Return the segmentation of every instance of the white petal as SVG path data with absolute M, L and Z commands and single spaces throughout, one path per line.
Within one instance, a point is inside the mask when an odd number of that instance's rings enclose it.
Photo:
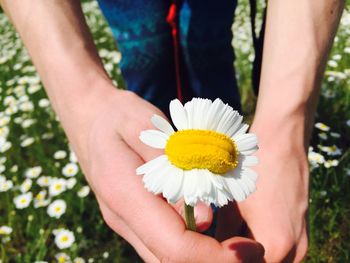
M 225 193 L 225 192 L 218 190 L 217 193 L 217 203 L 216 205 L 220 207 L 221 207 L 227 204 L 228 202 L 228 198 L 226 194 Z
M 175 132 L 174 131 L 173 127 L 169 124 L 169 122 L 160 116 L 155 114 L 155 115 L 152 116 L 151 121 L 152 122 L 154 126 L 163 132 L 168 135 L 170 135 Z
M 151 172 L 164 164 L 168 159 L 166 155 L 162 155 L 158 157 L 157 157 L 154 159 L 147 162 L 136 169 L 136 174 L 140 175 L 143 174 Z
M 239 151 L 245 154 L 246 151 L 250 151 L 254 150 L 254 152 L 257 148 L 257 143 L 258 143 L 256 134 L 249 133 L 247 134 L 243 134 L 238 136 L 234 136 L 233 138 Z
M 235 121 L 227 132 L 226 134 L 231 137 L 233 136 L 240 127 L 243 119 L 243 116 L 239 115 L 238 116 Z
M 170 114 L 173 122 L 175 126 L 178 130 L 188 129 L 188 123 L 187 114 L 184 108 L 181 103 L 178 99 L 177 99 L 170 101 L 170 107 L 169 105 L 170 110 Z
M 257 165 L 259 162 L 258 158 L 256 156 L 246 155 L 240 155 L 240 162 L 242 162 L 242 167 L 248 167 Z
M 189 124 L 189 128 L 198 129 L 207 129 L 207 124 L 205 116 L 208 114 L 210 106 L 212 103 L 209 99 L 195 98 L 189 102 L 185 104 L 185 108 L 187 112 L 188 116 Z
M 227 179 L 226 177 L 226 182 L 228 187 L 229 187 L 231 193 L 236 201 L 243 201 L 246 197 L 245 193 L 243 191 L 240 186 L 236 181 L 236 179 L 232 177 L 228 177 Z
M 183 170 L 173 166 L 172 169 L 169 179 L 164 186 L 163 195 L 170 203 L 176 203 L 183 195 Z
M 139 137 L 141 141 L 145 144 L 154 148 L 160 149 L 164 149 L 166 145 L 167 139 L 168 141 L 169 136 L 162 132 L 157 130 L 146 130 L 141 132 Z
M 254 181 L 253 181 L 248 177 L 246 176 L 242 176 L 241 181 L 245 182 L 244 183 L 248 188 L 249 189 L 249 193 L 253 193 L 256 189 L 256 185 Z
M 257 173 L 253 170 L 249 168 L 246 168 L 241 171 L 242 175 L 242 176 L 246 176 L 247 177 L 254 182 L 256 181 L 258 177 Z
M 225 112 L 221 118 L 220 117 L 220 121 L 216 129 L 216 131 L 226 134 L 230 129 L 232 125 L 233 123 L 234 125 L 236 118 L 237 120 L 238 115 L 237 111 L 232 111 L 234 110 L 230 107 L 227 107 Z
M 155 194 L 159 194 L 163 192 L 165 186 L 171 175 L 171 173 L 172 167 L 168 164 L 164 164 L 163 166 L 156 170 L 150 173 L 152 177 L 147 174 L 143 177 L 144 184 L 147 189 Z M 151 178 L 153 179 L 151 181 L 150 177 Z
M 196 103 L 196 99 L 192 99 L 191 101 L 187 102 L 184 106 L 185 112 L 186 110 L 188 124 L 187 128 L 190 129 L 194 129 L 194 124 L 195 116 L 194 111 Z
M 206 117 L 207 129 L 215 131 L 222 115 L 225 111 L 227 106 L 219 99 L 216 99 L 211 105 L 209 109 L 208 113 Z
M 249 125 L 247 124 L 242 123 L 238 129 L 234 134 L 228 135 L 231 137 L 240 135 L 244 134 L 248 131 L 249 127 Z
M 209 170 L 208 173 L 211 173 L 211 176 L 208 176 L 210 179 L 213 185 L 217 188 L 221 190 L 222 188 L 223 190 L 223 180 L 221 176 L 219 175 L 212 174 Z
M 194 170 L 184 171 L 185 176 L 184 179 L 184 199 L 186 204 L 193 206 L 197 203 L 196 192 L 196 188 L 198 184 L 198 182 L 197 169 L 192 169 Z

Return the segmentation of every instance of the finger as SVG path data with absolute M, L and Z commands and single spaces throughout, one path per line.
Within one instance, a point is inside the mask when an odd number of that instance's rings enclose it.
M 101 212 L 105 221 L 110 228 L 117 233 L 131 244 L 134 248 L 140 257 L 146 262 L 160 262 L 155 256 L 141 241 L 133 231 L 129 228 L 127 224 L 112 212 L 108 207 L 101 199 L 97 197 Z
M 200 202 L 195 206 L 194 210 L 194 214 L 196 223 L 196 231 L 201 232 L 208 230 L 212 223 L 213 219 L 213 211 L 211 207 L 202 202 Z M 173 205 L 172 206 L 182 218 L 185 223 L 184 202 L 183 198 L 179 201 Z
M 181 262 L 241 262 L 253 258 L 258 259 L 261 254 L 260 248 L 255 241 L 249 240 L 237 240 L 234 238 L 226 242 L 224 247 L 219 242 L 212 238 L 192 231 L 186 231 L 182 218 L 165 202 L 161 199 L 146 191 L 139 177 L 135 175 L 135 169 L 142 161 L 127 145 L 122 142 L 112 144 L 109 139 L 107 144 L 102 141 L 100 145 L 96 148 L 103 147 L 97 151 L 109 152 L 103 158 L 97 153 L 100 163 L 106 170 L 101 172 L 99 181 L 104 183 L 97 186 L 98 192 L 103 193 L 103 197 L 104 201 L 112 211 L 116 211 L 121 218 L 127 223 L 129 227 L 147 247 L 160 261 Z M 123 176 L 110 176 L 110 171 L 123 171 Z M 254 262 L 260 262 L 256 260 Z

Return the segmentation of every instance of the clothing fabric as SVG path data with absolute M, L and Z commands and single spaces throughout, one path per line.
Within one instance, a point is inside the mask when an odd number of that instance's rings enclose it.
M 165 113 L 169 113 L 168 107 L 170 100 L 176 98 L 176 79 L 173 41 L 171 33 L 171 28 L 166 19 L 172 0 L 99 0 L 99 4 L 104 15 L 111 28 L 119 50 L 122 54 L 121 71 L 128 88 L 158 107 Z M 237 1 L 233 0 L 212 1 L 208 0 L 186 0 L 178 2 L 180 7 L 178 21 L 180 53 L 181 84 L 185 102 L 193 97 L 200 97 L 212 99 L 220 98 L 237 110 L 241 109 L 239 96 L 233 63 L 234 59 L 231 28 Z

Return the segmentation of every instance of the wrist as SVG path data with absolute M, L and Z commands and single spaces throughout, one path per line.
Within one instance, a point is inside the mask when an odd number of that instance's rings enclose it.
M 277 115 L 267 114 L 270 116 L 265 116 L 265 114 L 257 114 L 255 118 L 251 127 L 250 131 L 256 134 L 258 138 L 259 144 L 259 148 L 263 148 L 268 149 L 271 151 L 283 153 L 297 153 L 304 154 L 308 146 L 307 134 L 307 130 L 305 126 L 305 115 L 299 114 L 282 115 L 276 114 Z

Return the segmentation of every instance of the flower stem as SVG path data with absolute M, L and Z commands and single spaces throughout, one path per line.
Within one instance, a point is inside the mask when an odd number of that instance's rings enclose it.
M 196 231 L 196 224 L 194 214 L 194 207 L 186 204 L 185 202 L 184 204 L 185 217 L 186 223 L 186 227 L 187 229 L 192 231 Z

